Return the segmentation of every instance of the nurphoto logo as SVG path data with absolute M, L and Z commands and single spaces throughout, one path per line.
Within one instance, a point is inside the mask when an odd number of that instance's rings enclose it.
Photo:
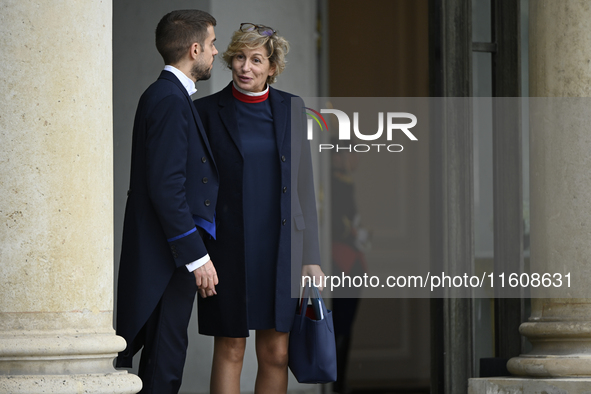
M 314 135 L 314 123 L 315 121 L 321 131 L 328 130 L 328 125 L 325 118 L 322 114 L 332 114 L 336 116 L 338 123 L 338 144 L 319 144 L 319 152 L 327 150 L 358 152 L 362 153 L 374 150 L 378 152 L 385 151 L 395 153 L 402 152 L 404 148 L 401 144 L 383 143 L 359 144 L 345 144 L 351 140 L 351 122 L 349 116 L 343 111 L 336 109 L 320 109 L 320 112 L 308 107 L 303 107 L 306 109 L 307 121 L 307 136 L 308 140 L 312 140 Z M 417 125 L 417 118 L 414 114 L 405 112 L 387 112 L 384 117 L 384 112 L 378 112 L 378 131 L 372 134 L 364 134 L 359 129 L 359 112 L 353 112 L 353 133 L 359 140 L 366 141 L 378 141 L 382 136 L 384 132 L 384 118 L 386 118 L 386 141 L 390 143 L 395 132 L 401 132 L 412 141 L 418 141 L 417 137 L 409 130 Z M 411 121 L 406 123 L 398 123 L 402 119 L 406 119 Z

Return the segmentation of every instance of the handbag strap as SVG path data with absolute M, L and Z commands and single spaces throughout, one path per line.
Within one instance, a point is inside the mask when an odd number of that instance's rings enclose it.
M 319 303 L 322 309 L 322 312 L 325 319 L 327 317 L 328 311 L 324 301 L 318 288 L 314 287 L 314 292 L 316 297 L 319 301 Z
M 311 296 L 312 296 L 311 291 L 311 285 L 305 285 L 303 291 L 300 306 L 300 332 L 302 329 L 304 324 L 305 312 L 305 308 L 307 308 L 308 303 Z M 323 321 L 329 313 L 323 299 L 321 296 L 320 292 L 315 286 L 313 290 L 315 296 L 318 300 L 323 314 Z
M 301 302 L 300 307 L 300 324 L 299 331 L 301 332 L 303 328 L 306 315 L 306 310 L 309 300 L 310 285 L 306 285 L 303 290 Z
M 304 306 L 308 307 L 307 306 L 309 299 L 310 287 L 308 284 L 304 286 L 301 299 L 300 302 L 299 309 L 299 313 L 300 315 L 304 314 L 305 316 L 305 310 Z

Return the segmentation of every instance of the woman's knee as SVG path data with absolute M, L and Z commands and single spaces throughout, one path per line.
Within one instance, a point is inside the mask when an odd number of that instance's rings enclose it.
M 278 340 L 266 341 L 262 341 L 262 343 L 257 343 L 257 356 L 258 362 L 270 366 L 280 368 L 286 368 L 288 363 L 288 343 L 286 335 L 285 340 L 282 338 Z
M 246 344 L 246 338 L 215 337 L 214 348 L 215 356 L 222 357 L 226 361 L 236 363 L 242 363 L 244 356 Z

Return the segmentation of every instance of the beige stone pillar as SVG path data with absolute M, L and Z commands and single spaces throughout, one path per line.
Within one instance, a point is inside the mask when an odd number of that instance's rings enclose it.
M 3 0 L 0 6 L 0 172 L 0 393 L 136 393 L 142 386 L 138 377 L 113 368 L 112 360 L 125 346 L 124 340 L 116 336 L 112 326 L 113 309 L 112 108 L 111 1 L 82 0 L 78 1 Z
M 532 299 L 532 316 L 519 329 L 534 346 L 531 352 L 510 360 L 508 367 L 513 374 L 536 377 L 591 377 L 591 297 L 588 290 L 591 286 L 591 241 L 589 230 L 591 223 L 591 142 L 589 126 L 591 122 L 591 99 L 577 98 L 591 96 L 591 3 L 586 0 L 530 0 L 530 96 L 554 98 L 531 100 L 533 110 L 530 122 L 531 272 L 571 273 L 572 289 L 561 293 L 565 298 L 548 298 Z
M 591 142 L 591 2 L 584 0 L 530 0 L 529 19 L 530 134 L 530 172 L 531 272 L 571 274 L 572 287 L 549 293 L 540 288 L 531 292 L 544 298 L 532 298 L 532 314 L 528 321 L 520 326 L 520 331 L 533 344 L 530 352 L 511 359 L 507 366 L 510 372 L 518 377 L 502 378 L 469 379 L 469 394 L 491 393 L 502 394 L 565 393 L 574 394 L 588 393 L 591 386 Z
M 470 379 L 469 394 L 491 393 L 502 394 L 564 393 L 577 394 L 588 393 L 591 386 L 591 240 L 591 165 L 591 64 L 591 2 L 584 0 L 530 0 L 529 42 L 530 102 L 530 164 L 531 272 L 571 274 L 572 287 L 549 293 L 543 287 L 532 291 L 532 301 L 532 313 L 529 321 L 521 325 L 520 331 L 533 344 L 530 352 L 511 359 L 507 366 L 510 372 L 519 377 Z

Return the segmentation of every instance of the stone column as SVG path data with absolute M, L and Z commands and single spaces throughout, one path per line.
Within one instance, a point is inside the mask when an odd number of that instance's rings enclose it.
M 591 223 L 591 166 L 591 141 L 589 127 L 591 120 L 591 100 L 579 98 L 591 96 L 591 4 L 585 0 L 532 0 L 530 4 L 530 96 L 546 99 L 531 99 L 530 136 L 531 253 L 531 272 L 571 273 L 572 289 L 557 294 L 566 298 L 559 298 L 553 293 L 550 298 L 532 299 L 532 314 L 528 322 L 521 325 L 520 330 L 534 346 L 531 352 L 510 360 L 508 367 L 512 374 L 539 377 L 591 377 L 591 296 L 583 289 L 591 287 L 591 244 L 589 235 Z
M 0 393 L 137 393 L 142 386 L 138 377 L 113 368 L 112 360 L 125 346 L 124 340 L 116 336 L 112 325 L 113 293 L 112 96 L 111 1 L 92 0 L 43 2 L 27 0 L 3 0 L 0 6 L 0 203 Z
M 591 384 L 591 245 L 590 239 L 591 213 L 591 137 L 589 126 L 591 122 L 591 46 L 591 3 L 585 0 L 530 0 L 529 64 L 530 80 L 530 158 L 531 272 L 571 274 L 571 287 L 549 293 L 539 289 L 531 294 L 546 298 L 532 298 L 532 313 L 529 321 L 521 325 L 520 332 L 533 344 L 530 352 L 511 359 L 507 365 L 510 372 L 520 378 L 471 379 L 470 393 L 534 393 L 547 392 L 587 393 Z

